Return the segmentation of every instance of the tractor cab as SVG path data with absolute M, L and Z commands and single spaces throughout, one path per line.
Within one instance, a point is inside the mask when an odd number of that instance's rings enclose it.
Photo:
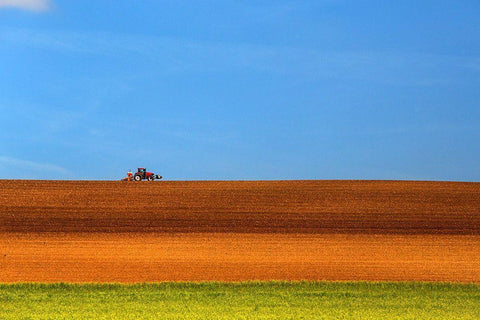
M 137 168 L 137 172 L 135 173 L 134 178 L 135 181 L 139 181 L 143 180 L 147 178 L 146 175 L 146 169 L 144 168 Z

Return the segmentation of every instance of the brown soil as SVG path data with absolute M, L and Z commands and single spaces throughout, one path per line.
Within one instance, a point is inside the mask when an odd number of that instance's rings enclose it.
M 158 182 L 29 181 L 0 181 L 0 282 L 33 281 L 108 282 L 112 281 L 127 282 L 176 280 L 224 280 L 228 281 L 281 279 L 286 280 L 414 280 L 480 282 L 480 183 L 361 181 Z

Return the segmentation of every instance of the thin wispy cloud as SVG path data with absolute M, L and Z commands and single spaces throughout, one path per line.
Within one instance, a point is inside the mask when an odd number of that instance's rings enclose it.
M 52 164 L 46 163 L 41 163 L 27 160 L 19 159 L 7 156 L 0 156 L 0 169 L 17 170 L 22 170 L 30 172 L 36 174 L 34 175 L 47 173 L 58 174 L 65 176 L 71 175 L 69 171 L 63 167 Z
M 51 6 L 51 1 L 49 0 L 0 0 L 0 9 L 5 8 L 15 8 L 25 10 L 38 12 L 47 11 Z
M 125 59 L 141 56 L 161 67 L 164 73 L 187 73 L 196 72 L 205 73 L 230 71 L 235 72 L 253 71 L 264 73 L 282 75 L 295 75 L 309 78 L 366 80 L 392 84 L 404 84 L 420 86 L 429 86 L 448 83 L 459 80 L 453 77 L 459 72 L 468 72 L 477 74 L 480 70 L 480 61 L 478 57 L 469 57 L 450 55 L 392 51 L 358 50 L 347 50 L 339 51 L 252 44 L 247 43 L 195 41 L 186 39 L 120 34 L 96 33 L 82 33 L 63 31 L 56 32 L 24 29 L 4 29 L 0 34 L 0 40 L 28 46 L 53 50 L 67 54 L 92 55 Z

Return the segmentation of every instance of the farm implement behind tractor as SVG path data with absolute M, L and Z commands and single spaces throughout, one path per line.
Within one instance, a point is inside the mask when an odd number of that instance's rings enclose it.
M 162 176 L 151 172 L 147 172 L 145 168 L 138 168 L 136 173 L 134 175 L 131 171 L 131 170 L 127 173 L 127 177 L 123 178 L 122 181 L 140 181 L 144 180 L 153 181 L 157 179 L 158 180 L 162 179 Z

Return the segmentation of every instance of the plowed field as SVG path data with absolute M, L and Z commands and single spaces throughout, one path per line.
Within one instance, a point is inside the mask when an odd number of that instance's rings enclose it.
M 0 181 L 0 282 L 33 281 L 43 282 L 66 281 L 76 282 L 93 281 L 130 282 L 176 280 L 299 280 L 412 280 L 480 282 L 480 183 L 361 181 L 344 181 L 160 182 L 34 181 Z

